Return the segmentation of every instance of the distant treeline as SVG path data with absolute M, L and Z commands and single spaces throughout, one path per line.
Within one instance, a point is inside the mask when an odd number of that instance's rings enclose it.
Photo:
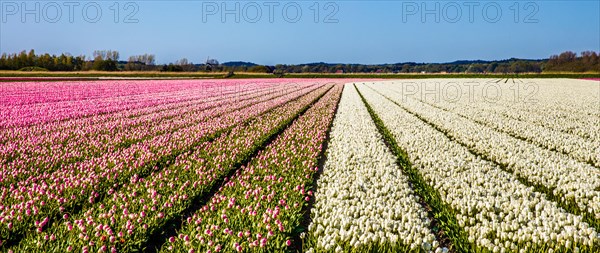
M 119 61 L 119 52 L 110 50 L 100 50 L 94 51 L 92 59 L 88 59 L 84 56 L 73 56 L 67 53 L 59 55 L 42 54 L 38 55 L 33 50 L 12 54 L 3 53 L 0 57 L 0 70 L 49 71 L 86 71 L 90 70 L 107 71 L 153 71 L 176 72 L 245 72 L 282 74 L 287 73 L 508 73 L 535 73 L 559 71 L 564 72 L 600 72 L 600 66 L 599 53 L 592 51 L 585 51 L 579 55 L 570 51 L 564 52 L 558 55 L 553 55 L 548 59 L 535 60 L 513 59 L 494 61 L 459 61 L 448 63 L 416 63 L 412 62 L 404 63 L 372 65 L 316 63 L 293 65 L 284 65 L 266 66 L 245 62 L 232 62 L 220 64 L 215 59 L 210 59 L 204 64 L 195 64 L 184 58 L 173 63 L 159 65 L 155 63 L 155 55 L 147 54 L 131 56 L 125 61 Z
M 577 72 L 586 72 L 591 71 L 600 72 L 600 54 L 592 51 L 583 51 L 579 57 L 575 52 L 568 51 L 560 54 L 560 55 L 552 55 L 545 65 L 544 71 L 554 71 Z

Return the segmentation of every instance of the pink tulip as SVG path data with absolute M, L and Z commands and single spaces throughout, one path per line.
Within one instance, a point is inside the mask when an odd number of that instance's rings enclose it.
M 262 238 L 260 241 L 260 246 L 261 248 L 265 247 L 267 243 L 267 239 L 266 238 Z

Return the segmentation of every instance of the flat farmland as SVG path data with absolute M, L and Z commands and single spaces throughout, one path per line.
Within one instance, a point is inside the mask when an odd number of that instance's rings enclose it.
M 407 80 L 317 79 L 169 80 L 68 81 L 64 82 L 0 82 L 0 252 L 437 252 L 600 252 L 600 83 L 596 80 L 554 79 L 443 79 Z

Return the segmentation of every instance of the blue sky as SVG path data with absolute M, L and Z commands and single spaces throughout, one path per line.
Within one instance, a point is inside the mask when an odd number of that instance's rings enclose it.
M 267 64 L 293 64 L 313 62 L 353 63 L 440 62 L 459 60 L 522 58 L 543 58 L 565 51 L 600 50 L 600 1 L 473 1 L 467 2 L 435 1 L 192 1 L 20 1 L 0 0 L 0 51 L 12 53 L 25 49 L 35 49 L 37 53 L 48 52 L 53 54 L 68 52 L 74 55 L 91 55 L 94 49 L 110 49 L 120 51 L 122 60 L 131 55 L 149 53 L 156 54 L 158 63 L 172 62 L 184 57 L 195 63 L 203 62 L 209 56 L 222 62 L 239 60 Z M 239 23 L 234 19 L 239 15 Z

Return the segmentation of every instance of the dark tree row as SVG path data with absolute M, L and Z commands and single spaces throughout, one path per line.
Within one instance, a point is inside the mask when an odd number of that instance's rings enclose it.
M 432 64 L 420 63 L 405 63 L 374 65 L 350 64 L 335 64 L 319 63 L 300 65 L 277 65 L 274 67 L 276 71 L 281 71 L 285 73 L 535 73 L 556 71 L 575 72 L 600 72 L 599 58 L 598 53 L 591 51 L 582 52 L 580 56 L 572 52 L 568 51 L 560 54 L 551 56 L 550 59 L 542 60 L 534 60 L 512 59 L 497 61 L 458 61 L 450 63 L 436 63 Z M 272 71 L 270 68 L 265 71 Z
M 437 63 L 431 64 L 410 62 L 404 63 L 372 65 L 354 64 L 336 64 L 318 63 L 295 65 L 284 65 L 266 66 L 240 62 L 220 64 L 215 60 L 211 60 L 204 64 L 193 64 L 185 58 L 169 64 L 157 65 L 155 55 L 149 54 L 130 56 L 127 61 L 119 61 L 119 52 L 108 50 L 94 51 L 93 58 L 89 60 L 84 56 L 73 56 L 69 54 L 54 55 L 46 54 L 36 55 L 32 49 L 30 52 L 23 51 L 17 54 L 9 54 L 3 53 L 0 57 L 0 70 L 38 70 L 61 71 L 84 71 L 89 70 L 112 71 L 154 71 L 187 72 L 201 71 L 210 72 L 228 72 L 285 73 L 534 73 L 554 71 L 577 72 L 584 72 L 589 71 L 600 72 L 600 62 L 598 53 L 591 51 L 582 52 L 580 56 L 573 52 L 567 51 L 544 60 L 532 60 L 512 59 L 497 61 L 460 61 L 449 63 Z
M 389 64 L 379 65 L 343 64 L 332 64 L 320 63 L 301 65 L 277 65 L 274 69 L 289 73 L 516 73 L 533 72 L 537 73 L 542 72 L 544 60 L 521 60 L 513 59 L 511 60 L 496 62 L 486 62 L 476 61 L 464 63 L 460 62 L 440 64 L 410 63 Z
M 575 52 L 568 51 L 560 54 L 551 56 L 547 62 L 545 68 L 546 71 L 556 71 L 575 72 L 600 71 L 600 57 L 598 53 L 591 51 L 583 51 L 579 57 Z
M 19 70 L 23 69 L 36 70 L 63 71 L 83 71 L 90 70 L 113 71 L 119 70 L 118 64 L 119 53 L 116 51 L 105 50 L 99 51 L 94 51 L 94 56 L 93 60 L 86 60 L 86 56 L 73 56 L 67 53 L 64 53 L 60 55 L 51 55 L 47 53 L 39 55 L 36 55 L 34 50 L 30 50 L 29 52 L 23 51 L 17 54 L 9 54 L 3 53 L 0 57 L 0 70 Z
M 29 52 L 23 51 L 17 54 L 9 54 L 3 53 L 0 57 L 0 69 L 5 70 L 17 70 L 29 67 L 34 67 L 47 70 L 58 71 L 87 70 L 92 67 L 86 60 L 85 56 L 78 56 L 74 57 L 69 54 L 62 54 L 58 56 L 48 54 L 36 55 L 33 49 Z

